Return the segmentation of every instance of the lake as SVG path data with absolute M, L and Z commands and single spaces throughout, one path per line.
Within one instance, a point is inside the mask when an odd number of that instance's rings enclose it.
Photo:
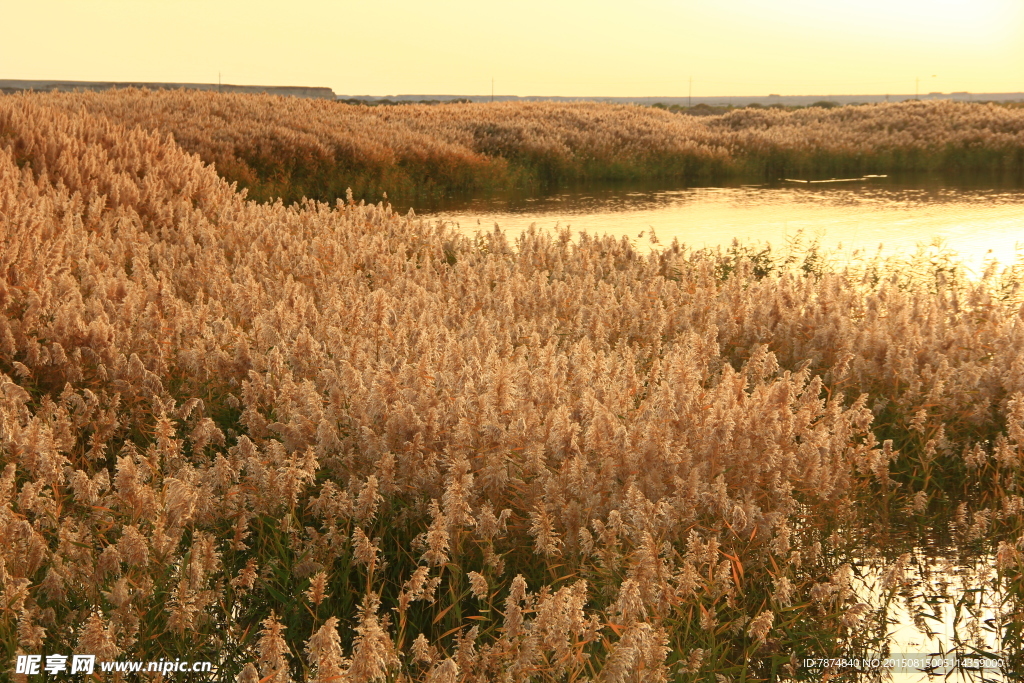
M 728 246 L 734 238 L 747 243 L 768 243 L 778 249 L 801 233 L 804 246 L 814 240 L 841 259 L 859 250 L 873 256 L 881 246 L 883 255 L 908 254 L 937 242 L 957 252 L 974 271 L 980 272 L 987 260 L 994 258 L 1004 265 L 1013 262 L 1024 247 L 1024 184 L 974 185 L 927 178 L 900 178 L 875 177 L 841 182 L 787 182 L 709 187 L 669 187 L 646 184 L 597 185 L 546 193 L 512 193 L 444 202 L 416 212 L 423 217 L 455 222 L 465 233 L 492 229 L 496 223 L 512 238 L 533 223 L 541 228 L 570 227 L 574 233 L 626 235 L 639 246 L 648 245 L 652 229 L 663 246 L 675 239 L 693 248 Z

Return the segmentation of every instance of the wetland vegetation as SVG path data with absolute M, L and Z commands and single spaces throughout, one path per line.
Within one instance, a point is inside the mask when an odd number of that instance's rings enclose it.
M 802 661 L 870 652 L 887 644 L 887 610 L 916 586 L 907 567 L 916 554 L 887 539 L 941 534 L 969 555 L 992 560 L 978 580 L 999 599 L 957 603 L 969 633 L 994 632 L 1010 672 L 1024 669 L 1021 598 L 1024 593 L 1024 264 L 995 265 L 971 280 L 946 259 L 894 267 L 880 260 L 834 265 L 812 250 L 638 248 L 627 239 L 527 230 L 513 242 L 498 230 L 472 235 L 355 199 L 255 202 L 228 181 L 241 182 L 255 198 L 345 195 L 344 186 L 407 191 L 614 174 L 877 171 L 900 167 L 1022 170 L 1024 115 L 1003 107 L 928 103 L 799 111 L 745 110 L 709 120 L 632 107 L 536 104 L 376 108 L 243 95 L 119 92 L 0 96 L 0 590 L 0 648 L 9 663 L 20 653 L 87 652 L 111 659 L 208 659 L 223 682 L 760 681 L 822 678 Z M 958 645 L 972 652 L 991 641 L 965 638 Z M 883 601 L 865 603 L 864 577 Z
M 925 173 L 1019 179 L 1024 175 L 1024 109 L 1008 105 L 933 101 L 822 108 L 745 108 L 708 116 L 677 114 L 651 107 L 586 103 L 459 103 L 369 107 L 329 101 L 191 91 L 150 91 L 126 89 L 105 93 L 50 94 L 34 96 L 51 107 L 103 116 L 121 125 L 172 135 L 181 148 L 216 166 L 220 175 L 248 190 L 249 198 L 261 201 L 281 197 L 287 205 L 306 197 L 332 203 L 351 188 L 357 201 L 378 202 L 386 195 L 394 202 L 412 206 L 440 196 L 467 195 L 512 187 L 547 188 L 579 182 L 663 179 L 686 183 L 706 183 L 741 178 L 756 182 L 793 178 L 857 177 L 868 174 Z

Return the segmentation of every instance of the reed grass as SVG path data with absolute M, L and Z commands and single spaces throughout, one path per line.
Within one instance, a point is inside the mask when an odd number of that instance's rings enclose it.
M 306 197 L 332 203 L 351 187 L 356 198 L 376 202 L 387 195 L 410 206 L 432 197 L 475 193 L 512 187 L 548 187 L 582 181 L 664 179 L 695 183 L 741 178 L 759 182 L 790 178 L 856 177 L 864 174 L 935 173 L 1021 178 L 1024 171 L 1024 110 L 993 104 L 935 101 L 804 109 L 746 108 L 711 116 L 682 116 L 657 108 L 589 103 L 471 103 L 369 107 L 327 101 L 257 95 L 125 89 L 100 93 L 56 93 L 27 96 L 68 111 L 88 111 L 124 125 L 172 135 L 178 144 L 248 191 L 250 199 L 266 201 L 281 197 L 288 205 Z
M 782 255 L 739 244 L 729 251 L 640 250 L 626 240 L 530 230 L 511 244 L 499 230 L 470 238 L 381 204 L 251 202 L 180 142 L 134 124 L 129 114 L 184 102 L 165 93 L 0 98 L 0 586 L 0 654 L 81 651 L 146 661 L 183 657 L 217 662 L 217 680 L 264 681 L 763 681 L 799 677 L 798 653 L 841 656 L 869 635 L 844 561 L 866 503 L 873 519 L 931 514 L 930 504 L 956 506 L 963 538 L 1003 543 L 1002 579 L 1020 595 L 1024 382 L 1020 264 L 967 280 L 947 261 L 923 254 L 907 264 L 866 260 L 839 268 L 809 251 Z M 195 97 L 196 106 L 278 106 L 278 100 Z M 580 106 L 563 111 L 596 116 L 606 109 Z M 524 109 L 539 118 L 562 109 Z

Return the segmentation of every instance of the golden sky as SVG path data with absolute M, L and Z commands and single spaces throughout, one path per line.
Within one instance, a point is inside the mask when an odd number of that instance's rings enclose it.
M 327 86 L 346 95 L 444 94 L 490 94 L 492 77 L 497 94 L 587 96 L 686 96 L 691 84 L 694 97 L 736 95 L 912 94 L 919 78 L 921 91 L 1024 92 L 1024 0 L 634 0 L 630 2 L 603 0 L 439 0 L 297 0 L 290 2 L 207 0 L 0 0 L 4 28 L 0 46 L 0 78 L 185 82 L 222 82 L 238 84 Z

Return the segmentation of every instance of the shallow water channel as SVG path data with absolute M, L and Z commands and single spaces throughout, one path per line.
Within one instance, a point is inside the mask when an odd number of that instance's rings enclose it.
M 570 227 L 573 233 L 626 235 L 639 246 L 648 245 L 652 230 L 660 244 L 670 244 L 674 238 L 693 248 L 727 246 L 735 239 L 783 248 L 799 234 L 804 247 L 815 239 L 823 249 L 841 259 L 859 253 L 872 257 L 882 245 L 882 255 L 911 254 L 919 247 L 927 248 L 938 240 L 978 273 L 992 257 L 1005 266 L 1024 253 L 1024 185 L 1017 183 L 986 184 L 956 183 L 930 178 L 867 177 L 826 182 L 786 182 L 708 187 L 669 187 L 646 184 L 598 185 L 540 194 L 509 193 L 445 202 L 415 209 L 422 217 L 452 221 L 467 233 L 493 229 L 496 223 L 512 238 L 534 223 L 539 228 Z
M 853 562 L 852 591 L 869 609 L 865 616 L 873 631 L 874 646 L 854 656 L 872 660 L 874 672 L 851 678 L 862 681 L 892 681 L 896 683 L 922 683 L 926 681 L 1000 681 L 1019 680 L 1002 660 L 1005 654 L 1003 640 L 1012 609 L 1009 598 L 1000 587 L 993 555 L 963 552 L 954 545 L 937 541 L 931 534 L 924 534 L 896 560 L 885 561 L 880 557 L 864 557 Z M 851 675 L 855 669 L 847 667 L 842 671 Z
M 453 222 L 466 234 L 501 227 L 511 239 L 533 224 L 542 229 L 570 227 L 571 231 L 626 236 L 639 246 L 650 245 L 652 231 L 662 246 L 676 239 L 694 249 L 726 247 L 734 240 L 784 249 L 796 240 L 805 247 L 813 241 L 836 259 L 881 256 L 910 256 L 919 250 L 952 250 L 976 277 L 993 258 L 1004 266 L 1024 258 L 1024 185 L 951 183 L 940 180 L 874 177 L 833 182 L 787 182 L 706 187 L 668 187 L 645 184 L 593 186 L 535 195 L 510 193 L 449 202 L 415 209 L 422 218 Z M 916 668 L 923 657 L 970 658 L 1001 652 L 1007 606 L 999 589 L 993 555 L 962 552 L 941 533 L 901 538 L 898 544 L 904 563 L 897 566 L 894 557 L 864 556 L 853 560 L 850 587 L 867 608 L 864 617 L 873 625 L 875 647 L 855 656 L 890 660 L 880 673 L 853 676 L 852 680 L 915 683 L 926 681 L 992 681 L 1019 680 L 1014 672 L 940 666 L 927 673 Z M 846 669 L 841 680 L 851 680 L 852 670 Z

